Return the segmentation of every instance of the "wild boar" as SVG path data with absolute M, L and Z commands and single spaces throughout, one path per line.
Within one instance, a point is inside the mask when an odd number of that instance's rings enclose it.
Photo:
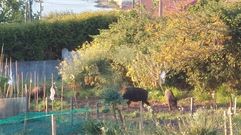
M 31 99 L 32 99 L 36 100 L 38 96 L 38 98 L 43 98 L 43 88 L 39 86 L 35 86 L 31 91 L 30 95 Z
M 177 101 L 173 94 L 171 90 L 166 90 L 165 93 L 165 97 L 170 111 L 175 108 L 176 110 L 177 108 Z
M 127 105 L 128 103 L 128 107 L 132 101 L 136 102 L 137 101 L 142 101 L 142 104 L 144 104 L 144 103 L 149 106 L 150 106 L 150 103 L 147 101 L 148 97 L 148 91 L 146 91 L 146 90 L 142 88 L 132 87 L 122 87 L 121 91 L 123 98 L 123 99 L 127 99 L 128 100 Z

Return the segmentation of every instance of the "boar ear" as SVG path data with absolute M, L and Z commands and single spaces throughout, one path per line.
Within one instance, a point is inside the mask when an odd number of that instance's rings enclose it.
M 124 81 L 121 85 L 122 90 L 123 89 L 127 88 L 127 85 Z
M 122 94 L 125 93 L 127 87 L 125 83 L 122 83 L 120 87 L 120 91 Z

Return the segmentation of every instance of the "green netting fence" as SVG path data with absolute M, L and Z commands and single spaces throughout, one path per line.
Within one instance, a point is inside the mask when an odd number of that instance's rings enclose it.
M 57 135 L 72 135 L 84 133 L 83 128 L 84 123 L 86 120 L 86 114 L 91 112 L 91 108 L 81 108 L 79 109 L 67 110 L 56 112 L 32 112 L 22 113 L 16 116 L 11 117 L 3 119 L 0 119 L 0 135 L 51 135 L 51 115 L 53 114 L 56 120 L 56 129 Z

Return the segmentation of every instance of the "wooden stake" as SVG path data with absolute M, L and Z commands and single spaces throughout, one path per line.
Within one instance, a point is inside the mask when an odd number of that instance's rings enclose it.
M 21 72 L 21 84 L 22 88 L 21 86 L 22 92 L 22 98 L 24 95 L 24 87 L 23 82 L 24 78 L 23 80 L 24 76 L 23 78 L 23 72 Z M 28 99 L 27 98 L 27 100 L 28 100 Z
M 229 115 L 229 120 L 230 124 L 229 122 L 230 130 L 230 135 L 233 135 L 233 128 L 232 124 L 233 126 L 232 121 L 232 112 L 230 112 Z
M 30 93 L 29 100 L 29 110 L 30 108 L 31 97 L 30 99 L 32 91 L 31 85 L 32 87 L 32 73 L 30 71 L 29 79 L 30 77 L 29 82 L 29 95 Z
M 30 96 L 27 88 L 27 84 L 25 84 L 25 89 L 26 103 L 26 112 L 30 111 L 29 110 L 29 106 L 28 108 L 29 104 L 28 101 L 29 103 L 28 97 Z
M 17 97 L 19 96 L 19 82 L 18 69 L 18 65 L 16 60 L 15 65 L 15 73 L 16 81 L 16 85 Z
M 27 86 L 25 83 L 25 94 L 26 98 L 25 96 L 26 102 L 25 111 L 24 124 L 24 133 L 26 130 L 27 120 L 27 116 L 26 115 L 28 111 L 28 98 L 29 94 L 28 93 Z M 22 96 L 22 98 L 23 98 L 23 97 Z
M 56 121 L 54 116 L 53 115 L 52 113 L 51 115 L 51 119 L 52 131 L 52 135 L 56 135 Z
M 139 102 L 140 108 L 140 116 L 139 127 L 140 135 L 144 134 L 143 133 L 142 131 L 143 127 L 143 105 L 142 101 Z
M 6 94 L 6 98 L 8 98 L 10 89 L 10 85 L 9 84 L 7 90 Z
M 236 113 L 237 101 L 237 97 L 235 97 L 234 102 L 234 116 Z
M 38 100 L 39 87 L 37 86 L 36 101 L 36 110 L 39 111 Z
M 47 114 L 48 110 L 48 98 L 46 96 L 45 101 L 45 111 Z
M 7 83 L 4 83 L 4 94 L 7 93 L 7 88 L 6 90 L 7 86 Z M 4 96 L 7 97 L 7 95 Z
M 4 68 L 5 68 L 4 76 L 7 77 L 8 75 L 8 59 L 6 57 L 6 63 Z
M 193 97 L 191 97 L 190 110 L 192 116 L 193 114 Z
M 224 113 L 224 135 L 227 135 L 227 114 L 225 110 Z
M 4 45 L 2 45 L 2 47 L 0 57 L 1 58 L 0 61 L 0 65 L 1 75 L 3 75 L 3 69 L 4 61 L 3 48 Z
M 34 83 L 34 87 L 36 87 L 37 86 L 36 75 L 37 77 L 36 72 L 35 70 L 34 73 L 34 78 L 33 79 Z
M 37 95 L 36 100 L 37 98 L 36 102 L 36 106 L 38 111 L 39 111 L 39 107 L 38 103 L 39 99 L 38 100 L 39 96 L 39 92 L 40 88 L 38 82 L 39 81 L 38 78 L 38 74 L 36 72 L 36 86 L 34 87 L 37 87 L 37 92 L 36 97 Z
M 63 84 L 63 80 L 62 78 L 61 89 L 61 111 L 62 113 L 63 105 L 63 89 L 64 91 Z
M 10 97 L 13 97 L 14 89 L 12 86 L 12 84 L 8 86 L 11 86 L 9 87 L 10 89 Z M 10 64 L 9 71 L 9 75 L 8 76 L 10 77 L 12 73 L 12 66 L 11 57 L 10 60 Z M 11 73 L 11 74 L 10 75 L 10 73 Z M 13 78 L 12 77 L 12 79 L 13 79 Z
M 52 112 L 54 109 L 54 100 L 50 100 L 52 101 Z
M 46 76 L 44 75 L 43 90 L 43 102 L 45 100 L 46 94 Z

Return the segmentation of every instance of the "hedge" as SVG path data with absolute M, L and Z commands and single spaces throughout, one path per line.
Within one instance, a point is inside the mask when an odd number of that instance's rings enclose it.
M 96 12 L 84 13 L 76 15 L 70 15 L 57 17 L 40 21 L 28 23 L 16 24 L 0 24 L 0 40 L 4 47 L 4 52 L 7 57 L 10 57 L 15 60 L 38 60 L 53 59 L 57 59 L 61 58 L 61 52 L 62 48 L 73 49 L 80 46 L 84 42 L 92 40 L 91 35 L 99 34 L 99 29 L 104 29 L 108 28 L 109 24 L 117 21 L 117 12 L 106 12 Z

